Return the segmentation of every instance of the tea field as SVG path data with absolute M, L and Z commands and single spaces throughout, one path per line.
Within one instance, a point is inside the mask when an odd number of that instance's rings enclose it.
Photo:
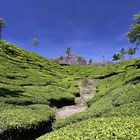
M 62 66 L 53 61 L 28 51 L 24 50 L 17 46 L 5 41 L 0 40 L 0 139 L 5 140 L 34 139 L 36 138 L 40 140 L 64 140 L 110 140 L 114 139 L 131 140 L 140 140 L 140 58 L 127 60 L 117 63 L 109 64 L 105 66 L 82 66 L 78 65 Z M 89 79 L 99 79 L 96 88 L 97 90 L 95 95 L 87 101 L 88 108 L 83 112 L 62 118 L 57 119 L 54 107 L 55 108 L 59 108 L 70 105 L 74 105 L 75 97 L 79 95 L 78 83 L 77 82 L 78 79 L 88 80 Z

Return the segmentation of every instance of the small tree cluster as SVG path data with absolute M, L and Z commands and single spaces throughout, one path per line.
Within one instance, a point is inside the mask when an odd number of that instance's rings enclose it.
M 113 61 L 117 61 L 116 62 L 121 59 L 122 60 L 126 59 L 125 58 L 125 56 L 127 53 L 130 57 L 131 59 L 136 52 L 136 48 L 134 47 L 129 47 L 129 49 L 127 51 L 123 48 L 121 49 L 119 53 L 115 53 L 113 56 Z
M 121 59 L 121 57 L 120 53 L 115 53 L 113 56 L 113 61 L 117 61 L 116 62 Z
M 123 47 L 120 51 L 121 59 L 124 60 L 125 59 L 125 55 L 127 52 Z
M 129 47 L 128 54 L 130 57 L 131 59 L 133 56 L 136 52 L 136 48 L 132 47 Z

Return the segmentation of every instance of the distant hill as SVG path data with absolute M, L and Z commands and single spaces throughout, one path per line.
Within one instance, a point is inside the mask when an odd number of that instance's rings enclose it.
M 69 56 L 60 56 L 54 59 L 56 62 L 61 64 L 62 65 L 70 65 L 74 64 L 85 65 L 97 66 L 101 66 L 113 63 L 112 61 L 93 61 L 93 62 L 89 64 L 84 57 L 81 56 L 75 53 L 74 53 Z
M 102 66 L 113 63 L 112 61 L 94 61 L 90 64 L 88 65 L 97 66 Z
M 69 64 L 69 65 L 73 64 L 86 65 L 87 63 L 86 59 L 81 56 L 77 55 L 79 54 L 74 53 L 69 56 L 60 56 L 54 59 L 55 61 L 61 64 Z

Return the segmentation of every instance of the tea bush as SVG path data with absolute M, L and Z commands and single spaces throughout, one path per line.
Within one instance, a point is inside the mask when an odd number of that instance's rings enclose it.
M 28 106 L 18 106 L 5 104 L 1 104 L 0 111 L 0 137 L 4 139 L 9 138 L 7 137 L 12 137 L 13 133 L 13 132 L 15 129 L 18 137 L 18 133 L 23 133 L 20 131 L 31 129 L 31 128 L 35 130 L 38 127 L 39 123 L 44 122 L 52 122 L 55 116 L 55 114 L 53 110 L 48 106 L 46 105 L 36 104 Z
M 45 135 L 37 139 L 40 140 L 80 140 L 78 139 L 87 140 L 103 140 L 107 139 L 114 140 L 112 139 L 119 140 L 117 139 L 126 140 L 124 139 L 131 140 L 136 140 L 140 139 L 140 117 L 116 117 L 112 118 L 107 118 L 91 119 L 84 121 L 62 128 L 58 130 Z

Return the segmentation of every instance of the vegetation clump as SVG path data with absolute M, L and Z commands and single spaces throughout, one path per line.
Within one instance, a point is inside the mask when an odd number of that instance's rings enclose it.
M 0 137 L 7 140 L 10 136 L 14 139 L 21 136 L 19 132 L 23 133 L 30 128 L 34 130 L 39 129 L 38 126 L 43 123 L 47 123 L 50 122 L 50 126 L 55 117 L 55 114 L 51 107 L 54 106 L 59 107 L 70 104 L 74 104 L 74 100 L 78 93 L 77 84 L 75 80 L 67 75 L 67 71 L 58 64 L 52 61 L 42 57 L 36 54 L 22 49 L 6 41 L 0 40 L 0 106 L 1 104 L 0 111 L 0 123 L 1 121 L 0 130 Z M 15 137 L 15 132 L 17 134 Z
M 97 140 L 106 139 L 140 139 L 140 134 L 139 136 L 140 129 L 139 120 L 140 122 L 140 117 L 133 117 L 135 118 L 127 117 L 123 118 L 115 117 L 113 118 L 107 118 L 91 119 L 77 123 L 73 125 L 70 125 L 68 126 L 53 132 L 47 135 L 45 135 L 39 138 L 38 140 L 50 140 L 48 139 L 55 140 L 63 140 L 61 139 L 69 140 L 78 139 L 87 140 L 99 139 Z

